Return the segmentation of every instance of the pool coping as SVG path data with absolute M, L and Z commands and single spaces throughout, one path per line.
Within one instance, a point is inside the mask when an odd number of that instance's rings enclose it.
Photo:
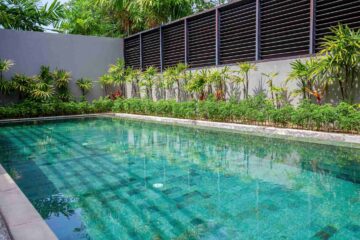
M 16 240 L 54 240 L 58 239 L 50 228 L 46 223 L 41 216 L 8 173 L 6 171 L 0 163 L 0 211 L 11 239 Z

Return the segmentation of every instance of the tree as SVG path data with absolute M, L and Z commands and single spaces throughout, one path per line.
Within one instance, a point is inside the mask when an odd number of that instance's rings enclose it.
M 64 22 L 60 26 L 60 30 L 65 32 L 89 35 L 114 36 L 120 36 L 129 35 L 136 32 L 158 26 L 161 24 L 181 18 L 190 15 L 195 12 L 212 7 L 216 4 L 213 0 L 206 4 L 203 0 L 71 0 L 66 6 L 66 16 Z
M 46 4 L 42 6 L 40 5 L 39 0 L 0 0 L 0 26 L 6 29 L 11 29 L 33 31 L 44 31 L 46 26 L 52 25 L 56 26 L 61 20 L 65 15 L 63 6 L 58 0 L 54 0 L 50 5 Z
M 84 101 L 86 100 L 86 96 L 91 89 L 92 89 L 93 85 L 93 83 L 91 79 L 85 78 L 81 78 L 76 81 L 77 86 L 80 88 L 82 95 L 81 99 Z
M 360 68 L 360 29 L 356 31 L 351 29 L 345 25 L 340 25 L 331 28 L 332 34 L 324 37 L 322 45 L 323 50 L 319 53 L 326 56 L 321 58 L 321 62 L 319 70 L 327 73 L 327 78 L 337 79 L 341 92 L 342 100 L 352 103 L 355 96 L 355 83 L 359 80 Z
M 65 4 L 65 19 L 60 23 L 59 27 L 62 32 L 73 34 L 90 35 L 101 36 L 114 37 L 118 37 L 120 33 L 117 28 L 116 24 L 111 17 L 107 13 L 104 8 L 99 7 L 94 0 L 72 0 Z

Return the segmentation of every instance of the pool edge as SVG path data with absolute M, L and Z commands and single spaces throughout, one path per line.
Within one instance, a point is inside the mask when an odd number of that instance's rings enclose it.
M 54 240 L 58 239 L 50 228 L 20 189 L 12 178 L 0 164 L 0 211 L 11 239 L 16 240 Z

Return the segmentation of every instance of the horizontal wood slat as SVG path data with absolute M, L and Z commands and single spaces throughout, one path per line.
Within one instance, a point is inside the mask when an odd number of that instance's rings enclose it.
M 135 69 L 140 69 L 141 66 L 140 61 L 140 36 L 138 35 L 132 37 L 124 39 L 124 54 L 125 66 L 127 67 L 131 67 Z
M 154 29 L 130 37 L 124 39 L 124 55 L 126 66 L 145 69 L 150 66 L 160 69 L 162 64 L 163 69 L 186 61 L 190 67 L 202 67 L 236 63 L 246 61 L 253 61 L 257 59 L 272 59 L 282 57 L 298 56 L 320 51 L 323 36 L 331 34 L 330 27 L 345 24 L 354 29 L 360 29 L 360 0 L 259 0 L 260 5 L 259 12 L 259 36 L 256 35 L 257 17 L 256 0 L 238 0 L 215 9 L 198 14 L 162 26 L 162 36 L 160 36 L 160 28 Z M 311 13 L 311 1 L 314 1 L 314 14 Z M 258 45 L 255 44 L 259 38 Z
M 256 34 L 256 0 L 252 0 L 250 1 L 241 1 L 230 6 L 229 7 L 220 9 L 220 64 L 224 64 L 235 63 L 245 61 L 251 61 L 255 60 L 256 42 L 255 44 Z
M 192 67 L 201 67 L 215 65 L 216 63 L 215 49 L 216 45 L 215 11 L 211 11 L 188 19 L 188 64 Z
M 142 55 L 143 59 L 143 65 L 142 63 L 143 70 L 151 66 L 155 67 L 160 70 L 161 65 L 160 60 L 160 28 L 147 32 L 142 35 L 142 47 L 143 51 Z
M 261 58 L 264 59 L 300 55 L 309 53 L 310 36 L 310 0 L 287 1 L 285 0 L 261 0 L 260 4 L 261 6 L 261 17 L 260 21 L 261 29 Z
M 317 0 L 316 7 L 316 40 L 315 38 L 316 45 L 316 50 L 318 53 L 321 49 L 322 40 L 325 35 L 331 34 L 330 27 L 336 26 L 340 23 L 345 24 L 354 29 L 360 29 L 360 0 L 331 0 L 333 1 L 325 0 Z
M 164 69 L 175 65 L 179 63 L 184 63 L 185 61 L 185 36 L 184 21 L 181 21 L 174 24 L 168 25 L 163 28 L 163 55 L 164 59 L 163 66 Z

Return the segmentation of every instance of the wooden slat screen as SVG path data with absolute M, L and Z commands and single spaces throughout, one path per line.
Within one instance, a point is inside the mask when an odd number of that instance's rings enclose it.
M 139 69 L 141 67 L 140 60 L 140 37 L 141 36 L 137 35 L 132 37 L 124 39 L 124 55 L 126 67 L 131 67 L 135 69 Z
M 309 36 L 310 32 L 310 0 L 261 0 L 261 58 L 266 59 L 300 55 L 309 53 L 309 46 L 310 40 Z
M 147 67 L 148 67 L 152 66 L 158 68 L 156 69 L 160 69 L 160 29 L 158 28 L 142 34 L 142 47 L 143 51 L 142 52 L 143 62 L 142 66 L 144 71 Z
M 165 68 L 173 66 L 180 62 L 184 63 L 185 61 L 185 40 L 184 21 L 180 21 L 170 25 L 164 26 L 163 31 L 163 66 L 164 70 Z
M 229 64 L 245 61 L 253 61 L 257 59 L 273 59 L 281 57 L 294 57 L 320 51 L 322 37 L 331 33 L 329 28 L 343 23 L 356 30 L 360 29 L 360 0 L 259 0 L 259 19 L 256 19 L 257 14 L 257 0 L 239 0 L 227 5 L 177 21 L 162 26 L 162 47 L 160 47 L 160 28 L 155 29 L 135 35 L 125 39 L 124 54 L 126 65 L 136 68 L 152 66 L 160 68 L 162 63 L 163 69 L 187 61 L 190 67 L 200 67 Z M 256 36 L 257 21 L 259 25 L 259 35 Z M 142 39 L 142 51 L 140 55 L 140 39 Z M 162 60 L 160 50 L 162 48 Z M 257 49 L 260 50 L 257 57 Z M 219 38 L 217 43 L 217 33 Z M 142 55 L 142 64 L 140 59 Z
M 250 0 L 248 1 L 241 1 L 239 2 L 220 9 L 220 64 L 230 64 L 245 61 L 251 61 L 255 60 L 256 40 L 256 0 Z
M 321 47 L 321 42 L 322 38 L 326 35 L 331 34 L 330 26 L 337 26 L 339 23 L 348 25 L 350 27 L 356 29 L 360 29 L 360 0 L 317 0 L 316 7 L 316 52 L 320 51 Z
M 215 11 L 211 11 L 188 19 L 188 64 L 192 67 L 201 67 L 215 65 L 216 61 L 216 57 L 215 54 L 216 50 L 215 46 L 216 44 Z

